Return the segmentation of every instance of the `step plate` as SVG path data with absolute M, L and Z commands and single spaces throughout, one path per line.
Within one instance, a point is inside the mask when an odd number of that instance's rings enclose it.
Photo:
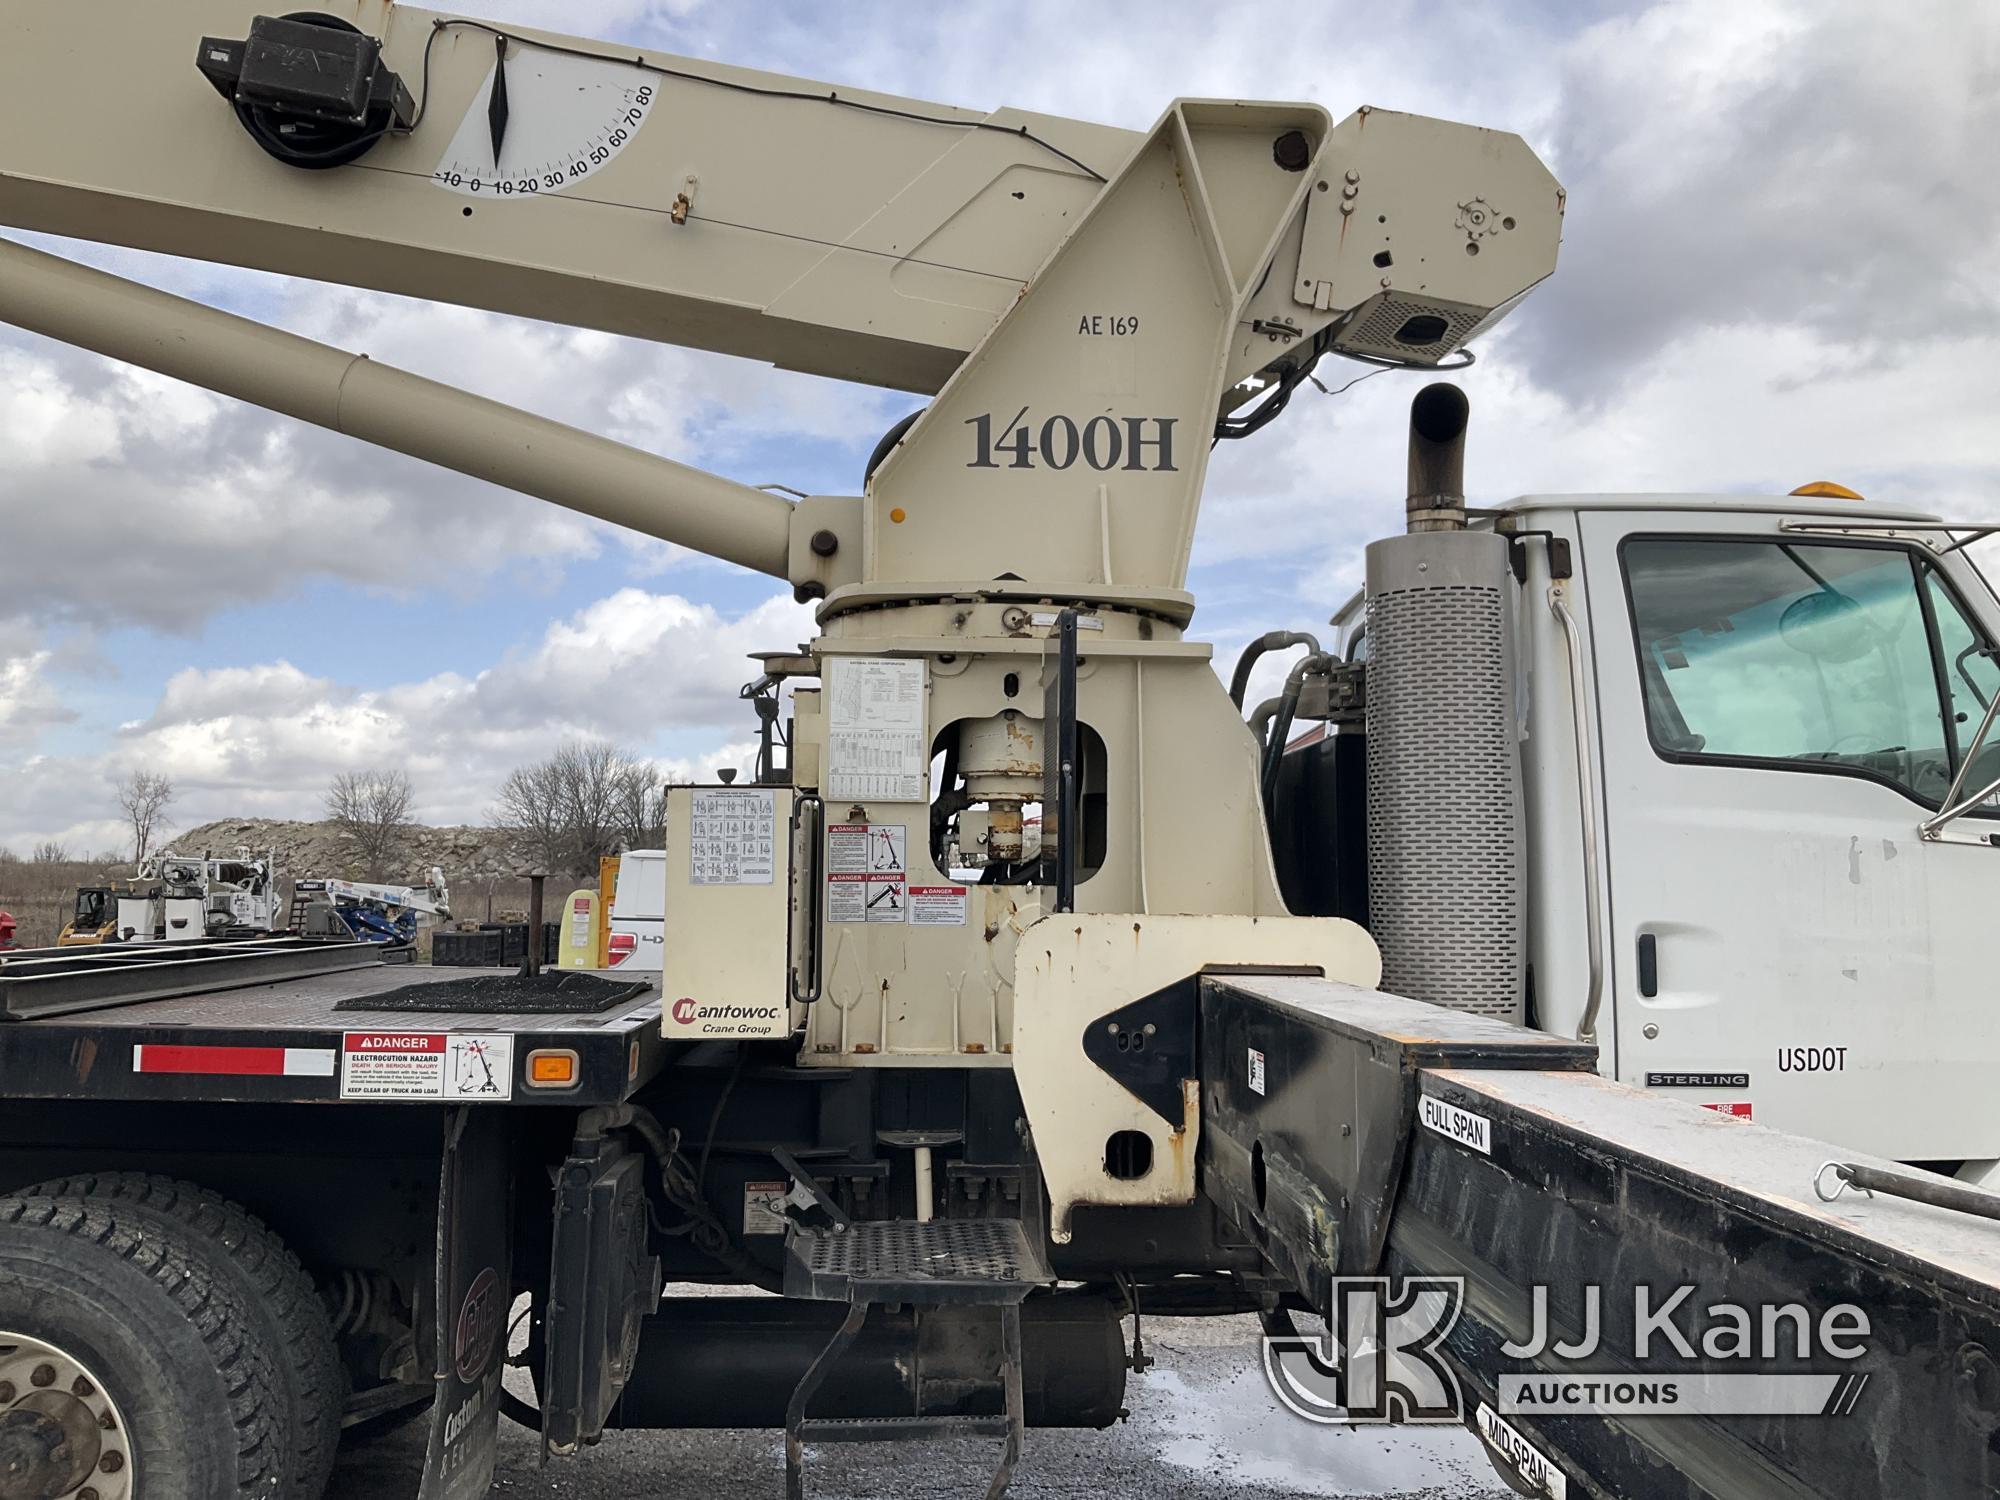
M 1008 1304 L 1023 1301 L 1029 1292 L 1052 1281 L 1054 1275 L 1017 1220 L 995 1218 L 857 1222 L 839 1231 L 791 1228 L 787 1239 L 786 1294 L 793 1297 L 851 1302 L 931 1304 L 954 1303 Z

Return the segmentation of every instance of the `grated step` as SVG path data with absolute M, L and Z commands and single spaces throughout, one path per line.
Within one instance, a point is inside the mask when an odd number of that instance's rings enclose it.
M 786 1294 L 828 1301 L 1004 1304 L 1022 1301 L 1030 1291 L 1053 1280 L 1053 1274 L 1017 1219 L 867 1220 L 836 1231 L 793 1227 L 787 1239 Z

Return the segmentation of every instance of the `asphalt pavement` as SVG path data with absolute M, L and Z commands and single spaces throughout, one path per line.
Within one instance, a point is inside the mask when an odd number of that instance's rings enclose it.
M 1129 1419 L 1106 1431 L 1030 1430 L 1011 1494 L 1022 1499 L 1262 1500 L 1362 1496 L 1383 1500 L 1509 1500 L 1474 1437 L 1461 1428 L 1326 1427 L 1307 1423 L 1280 1408 L 1263 1381 L 1254 1319 L 1147 1319 L 1146 1344 L 1159 1363 L 1128 1382 Z M 503 1419 L 495 1496 L 564 1500 L 728 1500 L 782 1496 L 782 1444 L 777 1431 L 614 1432 L 581 1457 L 542 1464 L 535 1436 Z M 988 1443 L 956 1442 L 909 1447 L 842 1445 L 810 1455 L 809 1493 L 818 1500 L 974 1500 L 983 1494 L 996 1454 Z M 414 1496 L 421 1466 L 424 1423 L 342 1456 L 328 1500 L 399 1500 Z

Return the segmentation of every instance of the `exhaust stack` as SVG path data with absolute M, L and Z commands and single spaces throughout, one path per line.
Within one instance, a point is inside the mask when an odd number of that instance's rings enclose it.
M 1423 388 L 1412 401 L 1411 409 L 1406 506 L 1407 530 L 1411 534 L 1465 530 L 1464 458 L 1469 402 L 1460 387 L 1439 381 Z
M 1458 387 L 1434 383 L 1412 401 L 1406 534 L 1378 540 L 1366 549 L 1369 651 L 1365 719 L 1367 737 L 1369 925 L 1385 960 L 1382 988 L 1393 993 L 1520 1023 L 1523 1018 L 1523 808 L 1512 618 L 1514 591 L 1506 539 L 1489 530 L 1467 531 L 1462 462 L 1469 404 Z

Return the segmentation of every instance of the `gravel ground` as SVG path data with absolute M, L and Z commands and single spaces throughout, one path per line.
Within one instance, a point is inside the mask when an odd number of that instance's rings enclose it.
M 1131 1419 L 1105 1432 L 1030 1430 L 1011 1494 L 1023 1500 L 1139 1496 L 1154 1500 L 1277 1500 L 1281 1497 L 1364 1496 L 1398 1500 L 1508 1500 L 1474 1437 L 1461 1428 L 1327 1428 L 1306 1423 L 1278 1408 L 1259 1371 L 1256 1322 L 1233 1319 L 1148 1319 L 1146 1344 L 1160 1363 L 1127 1385 Z M 547 1497 L 551 1500 L 723 1500 L 782 1494 L 781 1438 L 775 1431 L 615 1432 L 584 1457 L 542 1465 L 535 1437 L 503 1420 L 496 1496 Z M 985 1443 L 956 1442 L 903 1450 L 865 1445 L 824 1449 L 809 1460 L 808 1493 L 823 1500 L 963 1500 L 983 1494 L 995 1455 Z M 342 1458 L 328 1500 L 393 1500 L 414 1495 L 421 1464 L 424 1424 Z

